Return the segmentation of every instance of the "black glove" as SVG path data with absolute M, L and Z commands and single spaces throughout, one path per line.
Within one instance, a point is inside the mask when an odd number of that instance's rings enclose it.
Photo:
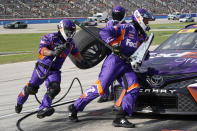
M 59 46 L 55 47 L 55 49 L 60 50 L 64 50 L 66 48 L 66 44 L 60 44 Z
M 113 49 L 113 53 L 119 56 L 120 54 L 120 46 L 117 44 L 116 43 L 113 47 L 114 51 Z
M 61 56 L 60 55 L 65 48 L 64 46 L 66 45 L 61 44 L 63 45 L 60 45 L 56 47 L 55 47 L 54 51 L 51 51 L 51 55 L 54 56 L 59 57 L 57 56 Z

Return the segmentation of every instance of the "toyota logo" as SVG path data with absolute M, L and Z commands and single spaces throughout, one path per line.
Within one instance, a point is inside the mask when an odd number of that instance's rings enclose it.
M 149 80 L 149 81 L 152 85 L 157 87 L 163 85 L 164 83 L 164 78 L 162 76 L 158 75 L 156 75 L 152 76 Z

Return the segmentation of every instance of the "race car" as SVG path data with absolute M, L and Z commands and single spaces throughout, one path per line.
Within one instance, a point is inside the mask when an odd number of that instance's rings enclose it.
M 185 16 L 187 17 L 180 18 L 179 21 L 180 22 L 194 22 L 194 18 L 190 16 Z
M 137 74 L 139 78 L 139 82 L 141 86 L 139 95 L 136 102 L 135 107 L 135 112 L 151 113 L 166 114 L 182 114 L 184 115 L 197 114 L 197 53 L 197 24 L 193 24 L 185 27 L 174 34 L 156 48 L 154 51 L 150 52 L 150 58 L 146 61 L 144 61 L 140 69 L 140 72 Z M 119 91 L 115 91 L 120 93 L 120 88 Z
M 92 19 L 93 18 L 89 18 L 85 21 L 81 23 L 85 26 L 97 26 L 98 25 L 96 20 Z
M 165 114 L 181 114 L 186 115 L 193 114 L 197 114 L 197 24 L 191 24 L 180 30 L 171 36 L 165 41 L 158 46 L 155 50 L 150 52 L 150 58 L 142 63 L 142 65 L 137 73 L 139 80 L 140 86 L 141 86 L 139 95 L 134 108 L 134 112 L 152 113 Z M 81 36 L 80 38 L 75 37 L 77 46 L 82 51 L 82 55 L 85 59 L 89 59 L 91 63 L 89 67 L 84 67 L 80 65 L 80 63 L 73 62 L 80 68 L 86 69 L 91 68 L 101 62 L 110 51 L 98 41 L 87 33 L 82 33 Z M 116 84 L 115 89 L 115 99 L 119 98 L 122 90 L 122 87 Z M 98 36 L 99 28 L 93 28 L 92 31 L 96 31 Z M 84 39 L 82 43 L 78 42 L 83 38 Z M 89 36 L 91 40 L 86 41 Z
M 27 23 L 18 21 L 15 21 L 4 25 L 3 27 L 5 28 L 14 29 L 22 29 L 27 28 L 28 24 L 27 26 Z

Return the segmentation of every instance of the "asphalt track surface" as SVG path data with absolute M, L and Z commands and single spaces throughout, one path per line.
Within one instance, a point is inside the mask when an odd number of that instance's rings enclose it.
M 87 106 L 83 112 L 79 113 L 79 122 L 73 123 L 68 120 L 68 112 L 67 108 L 69 104 L 64 105 L 55 107 L 55 112 L 52 116 L 42 119 L 38 119 L 35 114 L 23 120 L 20 124 L 21 128 L 26 131 L 197 131 L 197 116 L 189 116 L 167 115 L 162 115 L 140 114 L 134 113 L 132 117 L 128 117 L 129 121 L 136 124 L 136 128 L 132 129 L 128 129 L 119 127 L 112 127 L 112 121 L 114 118 L 114 114 L 112 108 L 114 102 L 112 101 L 104 103 L 97 103 L 97 99 L 95 99 Z M 31 76 L 35 63 L 35 61 L 28 61 L 30 62 L 25 62 L 9 64 L 4 64 L 0 65 L 0 85 L 1 89 L 0 98 L 0 131 L 16 131 L 18 130 L 16 126 L 17 121 L 24 116 L 38 109 L 39 105 L 35 99 L 34 96 L 30 96 L 28 100 L 24 105 L 23 110 L 21 114 L 16 114 L 14 111 L 14 107 L 16 103 L 17 96 L 20 91 L 29 80 Z M 75 66 L 68 58 L 65 62 L 62 69 L 62 85 L 61 83 L 62 90 L 61 92 L 54 101 L 58 100 L 61 97 L 65 94 L 73 79 L 73 78 L 78 77 L 82 84 L 84 90 L 91 86 L 96 80 L 101 68 L 102 62 L 93 68 L 86 70 L 81 70 L 75 67 Z M 33 33 L 38 31 L 41 32 L 45 32 L 49 31 L 56 30 L 56 24 L 50 24 L 48 25 L 44 24 L 42 25 L 32 25 L 27 29 L 24 30 L 28 32 L 29 29 Z M 76 80 L 73 85 L 73 86 L 68 95 L 60 103 L 74 100 L 78 98 L 81 94 L 80 90 L 79 85 Z M 40 101 L 43 95 L 47 91 L 43 83 L 39 90 L 38 97 Z M 21 33 L 21 31 L 15 30 L 11 30 L 11 32 Z

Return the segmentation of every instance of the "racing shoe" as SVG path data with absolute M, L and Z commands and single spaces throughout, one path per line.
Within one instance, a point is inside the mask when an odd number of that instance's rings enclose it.
M 116 118 L 113 122 L 112 124 L 116 127 L 121 127 L 130 128 L 134 128 L 135 126 L 136 125 L 130 122 L 125 118 Z
M 55 111 L 53 107 L 47 107 L 49 108 L 45 108 L 39 111 L 38 110 L 37 117 L 37 118 L 41 119 L 47 116 L 51 116 Z
M 108 97 L 103 97 L 101 96 L 97 102 L 100 103 L 107 102 L 108 101 Z
M 69 113 L 69 119 L 73 122 L 78 122 L 77 112 L 78 112 L 74 106 L 74 104 L 70 104 L 72 105 L 69 105 L 68 109 Z
M 18 104 L 15 106 L 15 111 L 16 113 L 20 113 L 22 111 L 23 105 L 21 104 L 16 103 Z

